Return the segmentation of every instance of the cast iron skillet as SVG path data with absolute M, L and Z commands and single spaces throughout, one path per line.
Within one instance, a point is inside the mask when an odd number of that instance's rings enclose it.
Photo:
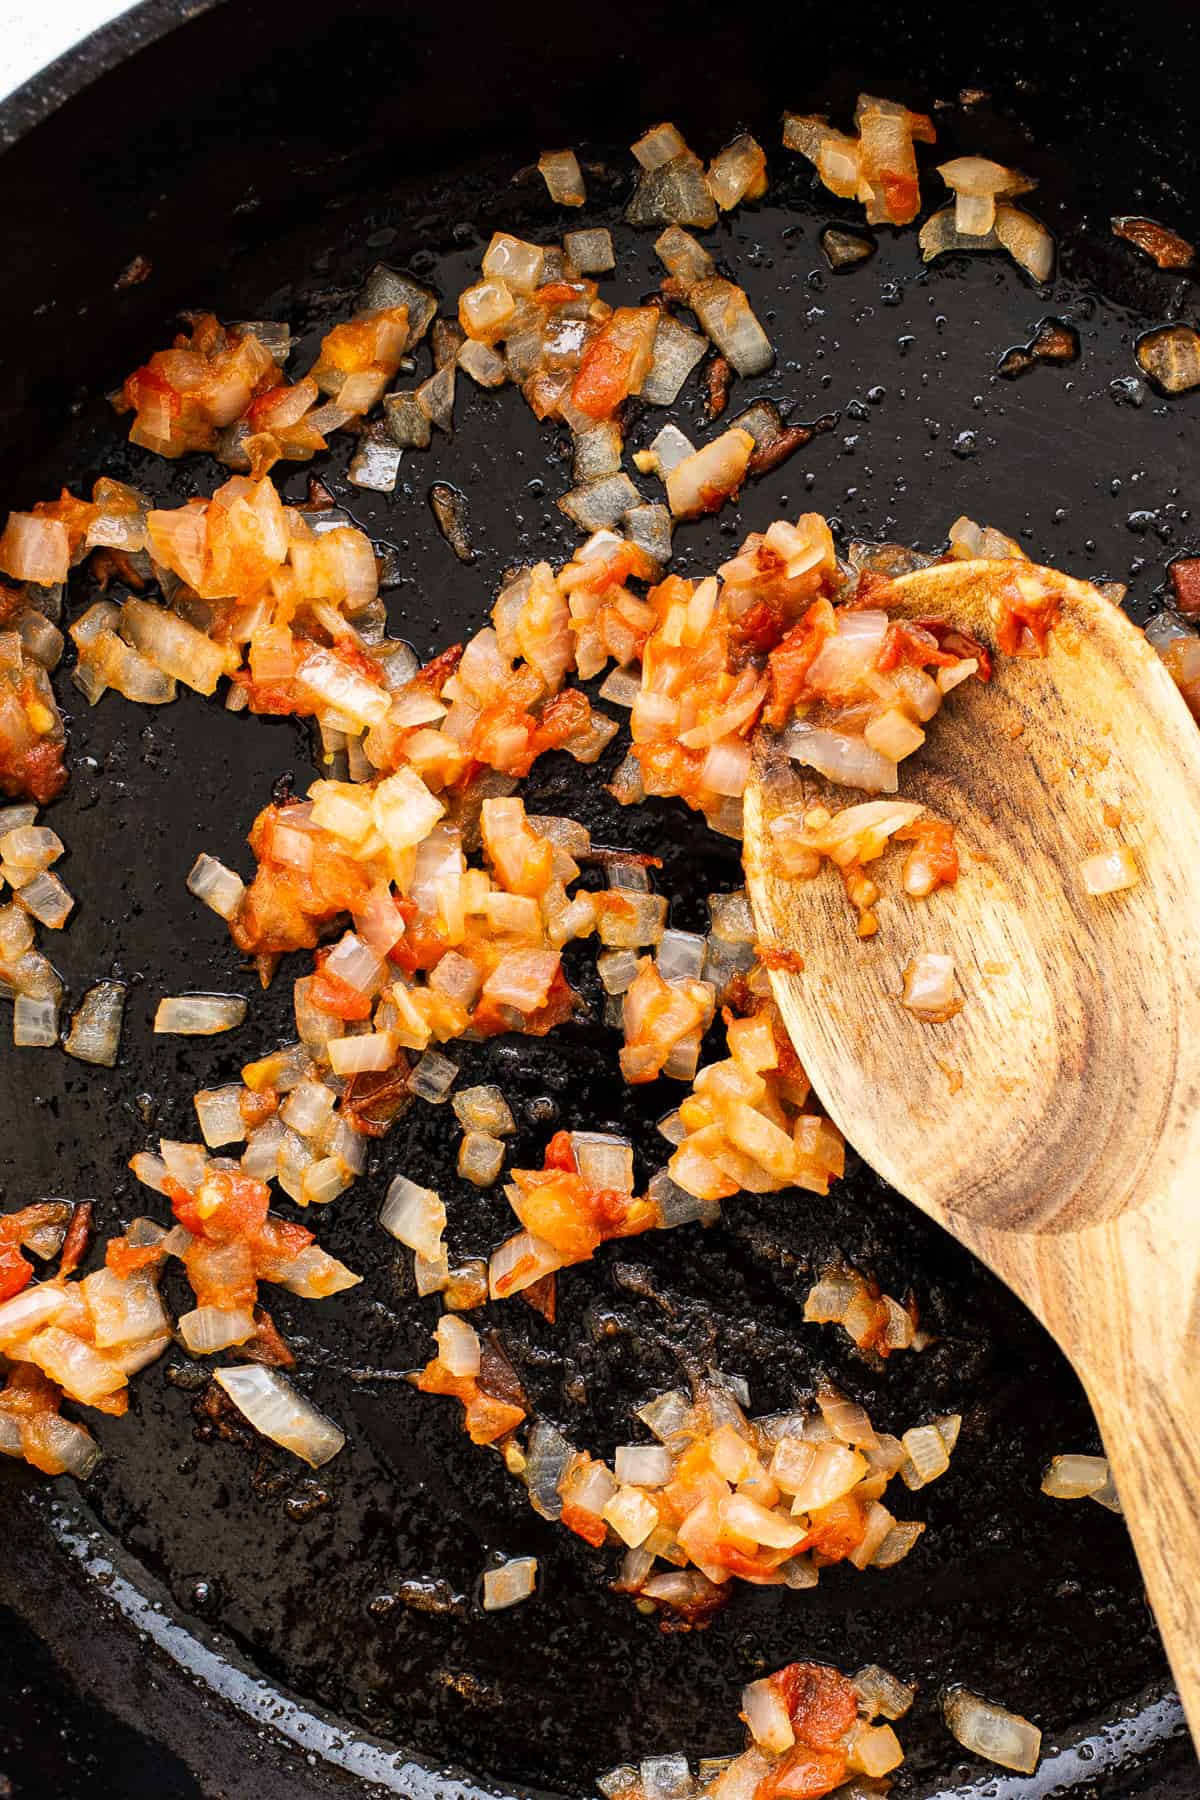
M 931 1529 L 911 1561 L 885 1576 L 832 1570 L 814 1595 L 743 1592 L 707 1633 L 665 1637 L 604 1585 L 613 1562 L 534 1518 L 495 1457 L 466 1443 L 453 1406 L 414 1395 L 396 1375 L 425 1356 L 433 1316 L 373 1221 L 383 1183 L 400 1167 L 448 1194 L 454 1250 L 485 1249 L 504 1230 L 505 1203 L 457 1185 L 447 1114 L 422 1107 L 376 1153 L 367 1179 L 320 1223 L 323 1241 L 368 1277 L 352 1296 L 316 1307 L 282 1296 L 275 1317 L 301 1350 L 302 1383 L 351 1433 L 348 1451 L 312 1480 L 289 1459 L 219 1437 L 182 1356 L 138 1379 L 130 1420 L 98 1426 L 110 1456 L 85 1493 L 0 1469 L 7 1692 L 0 1692 L 0 1771 L 20 1794 L 199 1795 L 589 1791 L 595 1772 L 628 1754 L 732 1749 L 743 1681 L 794 1656 L 883 1663 L 923 1684 L 905 1733 L 904 1792 L 1194 1794 L 1196 1775 L 1121 1523 L 1093 1507 L 1052 1506 L 1036 1489 L 1047 1456 L 1097 1442 L 1083 1395 L 1050 1341 L 1004 1290 L 860 1166 L 826 1203 L 801 1195 L 732 1202 L 721 1226 L 617 1244 L 562 1281 L 559 1326 L 511 1305 L 497 1322 L 537 1404 L 585 1443 L 611 1450 L 638 1399 L 707 1364 L 745 1375 L 757 1410 L 788 1403 L 831 1374 L 888 1428 L 951 1409 L 966 1415 L 953 1472 L 910 1507 Z M 670 115 L 705 155 L 745 124 L 769 145 L 769 202 L 737 212 L 716 237 L 778 346 L 777 367 L 734 397 L 773 396 L 792 419 L 838 422 L 718 521 L 678 533 L 676 567 L 696 571 L 776 515 L 819 506 L 845 539 L 894 537 L 935 549 L 959 511 L 1023 534 L 1036 554 L 1086 576 L 1127 580 L 1136 617 L 1154 605 L 1166 558 L 1188 545 L 1193 403 L 1164 403 L 1133 378 L 1136 333 L 1190 308 L 1190 288 L 1108 237 L 1109 213 L 1144 210 L 1189 230 L 1198 193 L 1190 101 L 1198 58 L 1167 16 L 969 14 L 944 4 L 752 13 L 672 3 L 596 13 L 533 3 L 518 8 L 158 4 L 100 35 L 9 103 L 3 116 L 6 274 L 0 289 L 0 495 L 14 506 L 110 471 L 176 503 L 221 478 L 205 458 L 172 466 L 129 449 L 102 396 L 170 332 L 178 307 L 291 320 L 307 354 L 380 256 L 434 282 L 450 307 L 497 225 L 552 239 L 577 222 L 515 176 L 545 146 L 576 144 L 589 168 L 590 220 L 618 224 L 636 131 Z M 110 697 L 91 715 L 60 677 L 72 732 L 73 783 L 56 811 L 80 908 L 55 955 L 73 992 L 114 969 L 133 982 L 121 1067 L 111 1077 L 50 1053 L 1 1051 L 4 1204 L 55 1193 L 97 1197 L 102 1232 L 148 1207 L 124 1163 L 148 1136 L 194 1134 L 189 1096 L 288 1032 L 288 969 L 236 1036 L 164 1052 L 148 1035 L 152 996 L 181 988 L 250 988 L 218 921 L 188 904 L 182 878 L 200 847 L 248 867 L 243 832 L 280 777 L 312 778 L 307 743 L 288 723 L 235 718 L 190 696 L 156 715 Z M 367 530 L 399 552 L 391 622 L 424 655 L 479 625 L 506 564 L 567 553 L 574 534 L 552 503 L 570 480 L 559 440 L 510 393 L 484 395 L 461 381 L 454 440 L 405 461 L 395 497 L 364 496 L 346 484 L 341 446 L 317 470 Z M 847 115 L 862 85 L 927 107 L 984 88 L 992 98 L 937 110 L 945 153 L 977 149 L 1030 170 L 1060 248 L 1059 276 L 1047 291 L 990 257 L 919 269 L 914 235 L 885 233 L 866 267 L 834 278 L 816 244 L 823 222 L 852 215 L 776 145 L 783 105 Z M 671 1100 L 614 1081 L 611 1036 L 594 1020 L 542 1041 L 462 1048 L 463 1080 L 497 1079 L 519 1104 L 521 1162 L 561 1123 L 630 1130 L 646 1171 L 663 1160 L 652 1120 Z M 553 757 L 538 768 L 529 805 L 581 816 L 599 839 L 658 852 L 677 925 L 700 925 L 703 893 L 738 883 L 736 855 L 673 806 L 621 814 L 594 778 Z M 871 1370 L 831 1331 L 799 1327 L 798 1304 L 816 1268 L 846 1255 L 899 1294 L 914 1286 L 939 1343 Z M 937 1692 L 959 1679 L 1041 1722 L 1047 1757 L 1031 1783 L 962 1760 L 938 1721 Z M 1076 365 L 999 380 L 995 361 L 1049 315 L 1071 319 L 1083 341 Z M 542 1559 L 542 1593 L 521 1610 L 484 1617 L 477 1582 L 491 1555 L 522 1549 Z M 425 502 L 434 478 L 468 496 L 476 562 L 455 563 Z M 659 279 L 648 240 L 620 228 L 620 296 L 636 299 Z M 141 285 L 114 285 L 135 254 L 154 265 Z M 699 429 L 695 382 L 676 415 Z

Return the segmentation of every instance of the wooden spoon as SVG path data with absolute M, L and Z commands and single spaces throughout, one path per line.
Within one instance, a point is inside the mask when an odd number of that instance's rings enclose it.
M 884 858 L 878 935 L 861 941 L 836 870 L 799 882 L 778 871 L 768 826 L 785 805 L 851 805 L 860 795 L 807 779 L 764 731 L 746 799 L 745 864 L 761 945 L 802 957 L 803 967 L 772 970 L 773 992 L 803 1064 L 828 1112 L 871 1167 L 1003 1277 L 1054 1336 L 1081 1376 L 1096 1414 L 1135 1548 L 1196 1744 L 1200 1738 L 1200 735 L 1173 682 L 1140 632 L 1091 586 L 1045 571 L 1063 595 L 1044 660 L 998 657 L 992 682 L 968 681 L 950 695 L 923 748 L 901 765 L 901 794 L 955 825 L 964 867 L 958 884 L 917 902 L 902 895 L 898 850 Z M 998 594 L 1014 565 L 976 560 L 936 566 L 899 578 L 897 615 L 951 617 L 985 642 L 994 637 Z M 905 967 L 922 950 L 952 955 L 964 1006 L 945 1023 L 923 1023 L 900 1003 Z M 1079 869 L 1086 856 L 1126 843 L 1142 871 L 1138 886 L 1103 898 L 1088 896 Z

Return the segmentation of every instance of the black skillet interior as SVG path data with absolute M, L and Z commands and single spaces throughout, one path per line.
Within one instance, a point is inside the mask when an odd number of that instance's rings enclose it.
M 1144 211 L 1188 231 L 1199 190 L 1186 110 L 1197 54 L 1160 13 L 1154 29 L 1105 7 L 1081 19 L 862 6 L 849 18 L 802 7 L 770 20 L 677 4 L 587 17 L 551 6 L 413 14 L 375 3 L 324 9 L 265 1 L 206 13 L 80 93 L 4 156 L 9 271 L 0 300 L 0 492 L 13 505 L 114 472 L 175 503 L 222 478 L 205 458 L 171 466 L 128 448 L 102 396 L 169 333 L 178 307 L 290 320 L 303 335 L 299 367 L 380 257 L 433 282 L 450 312 L 495 227 L 551 240 L 580 222 L 516 175 L 547 145 L 575 143 L 589 169 L 589 219 L 617 229 L 619 270 L 604 294 L 634 300 L 657 285 L 651 242 L 619 224 L 636 130 L 671 115 L 704 155 L 745 124 L 769 146 L 771 194 L 722 223 L 713 247 L 746 287 L 777 348 L 776 368 L 733 400 L 770 396 L 796 422 L 835 412 L 838 423 L 716 521 L 678 533 L 676 568 L 703 571 L 772 517 L 819 507 L 845 539 L 893 537 L 935 549 L 959 512 L 1021 534 L 1033 554 L 1085 576 L 1127 581 L 1137 617 L 1153 606 L 1166 558 L 1188 545 L 1193 402 L 1161 400 L 1137 380 L 1132 344 L 1145 326 L 1190 313 L 1190 286 L 1108 236 L 1111 211 Z M 301 1352 L 303 1386 L 351 1433 L 348 1450 L 312 1480 L 287 1458 L 214 1437 L 182 1355 L 139 1379 L 130 1419 L 98 1426 L 109 1456 L 85 1494 L 54 1505 L 15 1468 L 0 1469 L 0 1510 L 31 1545 L 7 1593 L 85 1689 L 181 1751 L 206 1792 L 240 1793 L 185 1687 L 167 1712 L 115 1695 L 95 1588 L 82 1605 L 47 1543 L 94 1529 L 93 1559 L 115 1541 L 183 1629 L 366 1732 L 494 1780 L 586 1792 L 594 1772 L 629 1754 L 732 1749 L 740 1685 L 789 1658 L 882 1663 L 921 1683 L 901 1786 L 929 1793 L 973 1776 L 937 1719 L 939 1687 L 958 1679 L 1039 1720 L 1051 1746 L 1126 1708 L 1099 1761 L 1122 1792 L 1186 1763 L 1173 1704 L 1130 1705 L 1165 1669 L 1121 1522 L 1093 1507 L 1053 1506 L 1037 1490 L 1049 1454 L 1096 1446 L 1086 1401 L 1055 1348 L 1009 1295 L 859 1165 L 826 1203 L 798 1194 L 728 1203 L 722 1225 L 619 1244 L 561 1281 L 557 1327 L 512 1304 L 496 1320 L 537 1404 L 581 1441 L 609 1452 L 646 1394 L 707 1363 L 745 1376 L 758 1411 L 789 1403 L 830 1373 L 890 1429 L 951 1409 L 966 1420 L 951 1474 L 909 1508 L 931 1528 L 912 1560 L 885 1576 L 833 1570 L 811 1596 L 745 1589 L 707 1633 L 665 1637 L 605 1587 L 614 1561 L 535 1519 L 496 1457 L 465 1442 L 454 1406 L 414 1395 L 396 1375 L 425 1357 L 434 1313 L 373 1221 L 383 1184 L 400 1169 L 448 1196 L 453 1250 L 484 1252 L 505 1230 L 505 1202 L 456 1182 L 448 1112 L 419 1106 L 373 1157 L 369 1177 L 319 1221 L 322 1241 L 367 1276 L 363 1288 L 318 1308 L 283 1295 L 275 1317 Z M 121 1065 L 110 1077 L 49 1052 L 0 1052 L 6 1118 L 3 1200 L 97 1196 L 104 1231 L 150 1206 L 124 1164 L 144 1141 L 195 1134 L 189 1096 L 288 1034 L 288 969 L 235 1036 L 164 1051 L 148 1032 L 154 996 L 191 987 L 254 991 L 215 918 L 188 904 L 182 878 L 202 847 L 247 869 L 244 832 L 282 774 L 311 779 L 308 744 L 286 723 L 235 717 L 190 695 L 157 714 L 109 696 L 93 714 L 60 678 L 72 734 L 73 783 L 55 814 L 79 911 L 54 954 L 73 992 L 115 970 L 133 983 Z M 316 466 L 342 505 L 399 554 L 391 626 L 423 655 L 479 626 L 505 566 L 537 554 L 562 559 L 575 538 L 553 501 L 570 483 L 563 442 L 511 393 L 485 394 L 461 380 L 454 440 L 406 458 L 394 497 L 367 496 L 346 484 L 344 447 Z M 782 105 L 848 115 L 862 85 L 938 110 L 939 152 L 982 151 L 1039 176 L 1036 208 L 1059 237 L 1059 276 L 1045 291 L 989 256 L 920 268 L 914 233 L 883 233 L 867 265 L 832 276 L 816 242 L 824 222 L 853 215 L 776 144 Z M 664 1160 L 653 1122 L 678 1093 L 621 1089 L 599 1018 L 538 1042 L 462 1047 L 463 1081 L 496 1079 L 520 1105 L 516 1160 L 527 1163 L 558 1124 L 629 1130 L 645 1172 Z M 736 855 L 674 806 L 621 813 L 595 778 L 554 756 L 534 773 L 529 806 L 583 818 L 599 840 L 657 852 L 676 925 L 700 926 L 705 893 L 738 884 Z M 890 1293 L 915 1289 L 939 1343 L 871 1370 L 832 1331 L 796 1325 L 811 1273 L 836 1254 L 875 1273 Z M 47 1744 L 0 1693 L 9 1763 L 45 1772 L 16 1792 L 83 1792 L 95 1769 Z M 479 1575 L 496 1551 L 538 1554 L 542 1591 L 526 1607 L 488 1618 L 478 1610 Z M 1051 315 L 1076 325 L 1080 360 L 1005 381 L 996 360 Z M 466 494 L 476 561 L 460 566 L 438 534 L 426 496 L 436 478 Z M 1059 1773 L 1092 1792 L 1089 1745 Z M 671 416 L 702 432 L 697 382 Z M 136 254 L 154 265 L 140 286 L 113 287 Z M 114 1792 L 140 1792 L 124 1749 Z M 572 959 L 587 994 L 598 991 L 586 952 Z M 650 413 L 634 429 L 635 448 L 663 421 Z M 287 1792 L 321 1782 L 301 1765 Z

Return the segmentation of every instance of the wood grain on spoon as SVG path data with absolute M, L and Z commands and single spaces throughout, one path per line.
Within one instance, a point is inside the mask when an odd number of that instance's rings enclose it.
M 770 846 L 769 824 L 782 808 L 819 801 L 838 809 L 861 796 L 807 777 L 763 732 L 746 801 L 745 863 L 762 946 L 799 952 L 803 968 L 772 970 L 774 996 L 817 1093 L 849 1140 L 881 1175 L 974 1251 L 1026 1301 L 1072 1360 L 1092 1400 L 1194 1739 L 1200 1732 L 1200 733 L 1158 658 L 1123 614 L 1088 585 L 1057 575 L 1063 604 L 1044 659 L 997 658 L 991 683 L 966 682 L 949 697 L 921 750 L 901 765 L 900 793 L 956 826 L 964 868 L 957 885 L 915 902 L 901 893 L 898 850 L 884 859 L 878 935 L 862 941 L 835 870 L 801 882 L 780 874 Z M 950 617 L 986 642 L 994 637 L 997 593 L 1012 564 L 963 561 L 901 577 L 894 615 Z M 964 1006 L 945 1023 L 923 1023 L 900 1004 L 905 966 L 922 951 L 952 955 Z M 1079 866 L 1091 853 L 1130 846 L 1142 874 L 1137 887 L 1099 899 L 1086 894 Z

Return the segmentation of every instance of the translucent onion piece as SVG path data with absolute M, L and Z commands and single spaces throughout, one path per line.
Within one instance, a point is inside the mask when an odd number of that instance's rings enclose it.
M 655 336 L 653 361 L 640 390 L 641 399 L 653 405 L 670 405 L 674 403 L 690 373 L 705 354 L 707 345 L 704 337 L 682 325 L 669 314 L 663 313 Z
M 459 1090 L 452 1100 L 452 1107 L 464 1129 L 488 1133 L 494 1136 L 510 1136 L 516 1128 L 511 1110 L 500 1089 L 491 1085 L 481 1085 Z
M 581 529 L 589 532 L 615 526 L 630 509 L 636 507 L 641 497 L 628 475 L 618 473 L 587 482 L 562 496 L 556 504 Z
M 308 1299 L 324 1299 L 357 1285 L 363 1279 L 316 1245 L 310 1245 L 300 1252 L 288 1267 L 282 1283 L 289 1291 Z
M 492 238 L 482 260 L 482 271 L 485 276 L 501 281 L 514 293 L 531 294 L 542 284 L 547 253 L 543 247 L 521 240 L 510 234 L 497 232 Z
M 89 1405 L 127 1385 L 125 1374 L 99 1351 L 72 1332 L 52 1324 L 23 1344 L 23 1356 L 37 1366 L 52 1380 L 57 1382 L 71 1398 Z
M 1000 248 L 1000 241 L 994 230 L 982 235 L 965 235 L 957 227 L 956 206 L 950 206 L 931 215 L 920 229 L 919 240 L 923 261 L 928 262 L 950 251 L 984 251 Z
M 725 894 L 709 895 L 708 902 L 712 936 L 726 943 L 737 945 L 753 945 L 757 939 L 757 930 L 749 898 L 744 888 Z
M 1141 878 L 1135 856 L 1126 845 L 1116 849 L 1088 857 L 1080 865 L 1080 872 L 1086 892 L 1093 896 L 1100 896 L 1125 890 L 1137 886 Z
M 255 1429 L 315 1468 L 329 1461 L 345 1444 L 345 1433 L 307 1401 L 278 1370 L 255 1364 L 215 1370 L 215 1379 Z
M 584 483 L 615 474 L 620 470 L 623 443 L 620 429 L 616 422 L 609 420 L 591 425 L 575 437 L 572 470 L 576 483 Z
M 1041 1492 L 1055 1499 L 1077 1499 L 1092 1496 L 1105 1487 L 1109 1479 L 1109 1468 L 1106 1457 L 1068 1454 L 1054 1457 L 1042 1477 Z
M 628 540 L 642 549 L 657 563 L 666 563 L 671 558 L 674 524 L 669 508 L 659 504 L 646 504 L 633 507 L 623 515 L 622 523 Z M 602 698 L 612 699 L 614 695 L 605 692 L 608 682 L 600 691 Z M 632 705 L 631 697 L 617 700 L 617 704 Z M 614 670 L 610 681 L 622 675 L 624 671 Z
M 686 149 L 669 160 L 645 170 L 626 209 L 626 221 L 636 227 L 650 227 L 674 224 L 704 228 L 710 227 L 716 222 L 718 209 L 706 182 L 703 166 L 696 156 Z
M 614 1471 L 617 1481 L 623 1485 L 653 1489 L 664 1486 L 671 1478 L 673 1463 L 671 1452 L 664 1444 L 650 1445 L 625 1445 L 616 1447 L 614 1461 Z
M 529 1493 L 530 1504 L 539 1515 L 549 1520 L 561 1518 L 562 1506 L 559 1484 L 564 1471 L 575 1452 L 569 1441 L 549 1421 L 537 1420 L 531 1428 L 526 1448 L 526 1464 L 523 1474 Z
M 121 606 L 120 627 L 122 635 L 165 674 L 206 695 L 212 694 L 221 675 L 230 672 L 230 652 L 219 646 L 176 614 L 142 600 L 130 597 Z
M 459 1147 L 457 1162 L 459 1176 L 480 1188 L 490 1187 L 495 1183 L 503 1167 L 505 1148 L 502 1140 L 488 1133 L 468 1131 L 464 1135 Z
M 103 1456 L 101 1448 L 84 1426 L 61 1417 L 51 1415 L 40 1418 L 38 1428 L 40 1449 L 62 1465 L 62 1472 L 82 1481 L 89 1477 Z
M 383 404 L 386 428 L 397 448 L 426 449 L 431 441 L 431 425 L 414 392 L 400 392 L 384 396 Z M 480 344 L 477 348 L 487 350 L 487 355 L 497 361 L 495 353 Z M 501 363 L 501 380 L 505 379 Z
M 446 1224 L 445 1206 L 437 1192 L 417 1185 L 401 1174 L 392 1181 L 380 1213 L 380 1223 L 388 1233 L 430 1262 L 437 1261 L 442 1255 L 442 1239 Z
M 572 149 L 555 152 L 544 152 L 540 157 L 537 166 L 544 179 L 550 197 L 556 204 L 570 206 L 584 205 L 586 198 L 586 190 L 577 157 Z
M 674 930 L 665 930 L 657 947 L 656 961 L 659 973 L 665 981 L 684 979 L 697 979 L 701 977 L 705 956 L 706 940 L 699 934 Z
M 660 1229 L 671 1229 L 683 1225 L 697 1222 L 704 1226 L 714 1224 L 720 1216 L 720 1207 L 718 1202 L 697 1198 L 674 1182 L 665 1169 L 657 1172 L 648 1183 L 647 1195 L 655 1204 L 658 1210 Z M 684 1142 L 684 1135 L 680 1135 L 679 1141 Z M 672 1119 L 678 1115 L 667 1115 Z
M 996 209 L 995 233 L 997 241 L 1036 282 L 1043 283 L 1050 281 L 1054 266 L 1054 239 L 1044 224 L 1018 208 L 1001 203 Z
M 943 1474 L 949 1467 L 950 1458 L 943 1438 L 936 1424 L 912 1428 L 903 1434 L 901 1439 L 909 1461 L 902 1466 L 900 1472 L 905 1483 L 911 1490 L 923 1487 Z
M 594 1189 L 632 1194 L 634 1185 L 633 1147 L 629 1140 L 611 1134 L 588 1132 L 572 1132 L 571 1143 L 578 1170 L 584 1181 Z
M 0 1304 L 0 1349 L 6 1350 L 51 1322 L 68 1307 L 68 1297 L 63 1289 L 50 1283 L 42 1283 L 28 1286 L 18 1295 Z
M 30 881 L 15 890 L 14 898 L 32 916 L 49 929 L 61 929 L 65 924 L 75 902 L 69 891 L 57 876 L 49 870 L 43 870 Z
M 893 1721 L 904 1716 L 911 1707 L 916 1695 L 916 1687 L 905 1684 L 889 1671 L 878 1665 L 865 1665 L 853 1678 L 863 1711 L 869 1720 L 881 1716 Z
M 451 1375 L 458 1377 L 477 1376 L 480 1368 L 481 1348 L 478 1335 L 470 1324 L 453 1314 L 446 1313 L 439 1320 L 435 1331 L 438 1347 L 438 1359 Z
M 458 1065 L 436 1051 L 426 1051 L 414 1066 L 410 1074 L 408 1083 L 410 1092 L 429 1103 L 437 1105 L 445 1102 L 459 1073 Z
M 217 859 L 202 853 L 197 859 L 187 878 L 187 887 L 195 896 L 225 919 L 232 919 L 240 908 L 245 892 L 245 886 L 240 877 Z
M 179 1334 L 187 1348 L 195 1355 L 211 1354 L 244 1342 L 254 1335 L 256 1327 L 252 1314 L 246 1309 L 226 1309 L 205 1305 L 181 1315 L 178 1321 Z
M 113 980 L 104 980 L 90 988 L 72 1017 L 70 1028 L 63 1046 L 67 1053 L 77 1059 L 100 1066 L 113 1067 L 116 1063 L 126 997 L 126 984 Z
M 667 901 L 665 896 L 634 892 L 625 894 L 626 907 L 619 911 L 605 909 L 600 916 L 598 926 L 600 941 L 608 947 L 634 949 L 642 946 L 656 944 L 662 937 L 667 917 Z
M 694 283 L 688 291 L 688 305 L 697 318 L 704 332 L 740 376 L 747 377 L 764 373 L 774 361 L 774 351 L 743 290 L 723 277 L 712 275 Z
M 16 1047 L 36 1047 L 49 1048 L 58 1044 L 60 1002 L 53 998 L 36 998 L 23 994 L 16 994 L 14 1004 L 12 1037 Z
M 958 1688 L 947 1695 L 943 1702 L 944 1717 L 951 1734 L 969 1751 L 1001 1766 L 1026 1774 L 1035 1772 L 1040 1754 L 1041 1732 L 1031 1722 L 983 1699 L 965 1688 Z
M 643 169 L 650 170 L 660 167 L 686 151 L 686 142 L 676 126 L 668 121 L 653 127 L 631 146 L 632 153 Z
M 804 720 L 796 720 L 784 735 L 783 744 L 786 754 L 799 763 L 810 766 L 835 783 L 872 792 L 895 793 L 899 787 L 896 763 L 872 749 L 863 739 L 812 725 Z
M 121 1279 L 106 1267 L 86 1276 L 79 1285 L 92 1322 L 94 1342 L 100 1350 L 137 1344 L 158 1337 L 169 1329 L 169 1322 L 154 1280 L 149 1271 L 141 1270 Z
M 563 247 L 569 262 L 581 274 L 607 273 L 615 267 L 615 256 L 610 232 L 603 228 L 593 228 L 564 234 Z
M 395 492 L 403 451 L 394 443 L 382 442 L 364 434 L 348 466 L 347 477 L 351 484 L 363 490 L 389 494 Z
M 659 1524 L 659 1510 L 638 1487 L 620 1485 L 604 1506 L 601 1516 L 629 1548 L 636 1548 L 642 1545 Z
M 156 1010 L 153 1029 L 158 1034 L 193 1035 L 214 1035 L 240 1026 L 245 1019 L 249 1003 L 241 996 L 186 994 L 162 998 Z
M 527 1231 L 522 1231 L 509 1238 L 494 1251 L 489 1261 L 489 1293 L 492 1298 L 506 1298 L 523 1290 L 563 1266 L 561 1255 L 550 1245 Z
M 962 1008 L 962 1001 L 956 990 L 954 960 L 951 956 L 934 953 L 921 953 L 910 961 L 904 972 L 904 989 L 900 1002 L 917 1017 L 930 1022 L 943 1022 Z
M 486 1570 L 483 1579 L 483 1609 L 487 1611 L 503 1610 L 530 1597 L 535 1592 L 539 1560 L 534 1555 L 509 1559 L 496 1568 Z
M 749 1684 L 742 1691 L 742 1715 L 755 1742 L 764 1750 L 774 1755 L 779 1755 L 791 1748 L 796 1740 L 787 1706 L 780 1691 L 768 1677 Z
M 662 1443 L 668 1444 L 678 1436 L 690 1411 L 691 1401 L 682 1389 L 671 1389 L 635 1410 L 635 1414 Z

